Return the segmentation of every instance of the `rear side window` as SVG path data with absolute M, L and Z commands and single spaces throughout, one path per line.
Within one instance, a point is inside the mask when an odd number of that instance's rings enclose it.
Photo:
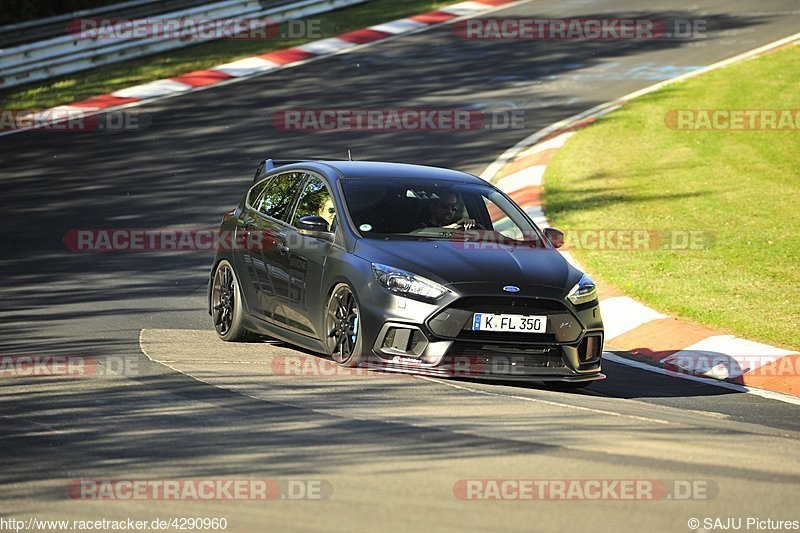
M 262 214 L 280 220 L 286 221 L 290 212 L 295 194 L 298 187 L 302 181 L 304 174 L 297 172 L 293 172 L 278 175 L 272 178 L 269 183 L 254 203 L 251 202 L 251 207 Z
M 263 182 L 259 183 L 250 190 L 248 194 L 247 202 L 251 207 L 256 205 L 259 199 L 270 182 L 270 180 L 264 180 Z

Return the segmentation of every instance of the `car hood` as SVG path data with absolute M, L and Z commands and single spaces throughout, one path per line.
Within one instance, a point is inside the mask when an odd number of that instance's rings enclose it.
M 358 239 L 353 254 L 371 262 L 385 264 L 412 272 L 446 285 L 465 283 L 498 283 L 504 285 L 534 285 L 552 287 L 568 290 L 579 281 L 582 273 L 574 267 L 555 249 L 515 247 L 492 244 L 470 243 L 447 241 L 425 241 Z

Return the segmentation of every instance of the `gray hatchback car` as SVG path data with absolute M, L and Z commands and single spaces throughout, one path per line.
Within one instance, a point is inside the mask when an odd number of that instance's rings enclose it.
M 338 364 L 441 376 L 543 381 L 576 388 L 603 377 L 601 370 L 603 331 L 596 286 L 588 276 L 574 267 L 555 249 L 563 243 L 563 233 L 551 228 L 541 231 L 507 195 L 478 177 L 454 170 L 395 163 L 339 161 L 266 161 L 259 166 L 253 183 L 236 208 L 225 215 L 220 230 L 238 245 L 218 250 L 211 272 L 208 295 L 209 309 L 217 334 L 226 341 L 239 341 L 265 334 L 333 358 Z

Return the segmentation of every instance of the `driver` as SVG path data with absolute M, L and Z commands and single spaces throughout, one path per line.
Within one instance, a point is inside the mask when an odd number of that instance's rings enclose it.
M 446 192 L 437 200 L 431 202 L 429 218 L 426 223 L 427 227 L 455 228 L 460 227 L 466 230 L 476 228 L 476 223 L 473 219 L 465 218 L 458 219 L 458 214 L 462 209 L 456 194 L 452 192 Z

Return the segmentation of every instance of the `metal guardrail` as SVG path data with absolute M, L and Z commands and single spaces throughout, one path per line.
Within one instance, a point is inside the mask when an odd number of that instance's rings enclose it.
M 80 39 L 70 34 L 0 50 L 0 88 L 6 88 L 90 69 L 98 66 L 159 53 L 196 44 L 203 41 L 190 39 L 186 40 L 169 37 L 153 37 L 145 39 L 116 40 L 110 39 Z M 160 15 L 152 18 L 173 19 L 256 19 L 267 18 L 273 23 L 306 17 L 351 5 L 362 3 L 368 0 L 305 0 L 289 1 L 245 0 L 227 0 Z
M 27 43 L 63 36 L 67 34 L 67 24 L 72 20 L 82 18 L 91 18 L 103 16 L 112 16 L 116 18 L 137 18 L 150 17 L 202 5 L 208 4 L 210 0 L 129 0 L 94 8 L 33 20 L 8 25 L 0 26 L 0 49 L 12 47 Z

